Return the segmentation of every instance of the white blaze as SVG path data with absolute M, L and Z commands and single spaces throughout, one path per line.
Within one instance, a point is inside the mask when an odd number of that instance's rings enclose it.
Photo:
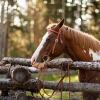
M 49 35 L 48 32 L 43 36 L 43 37 L 41 42 L 38 47 L 33 54 L 31 58 L 31 62 L 34 62 L 32 61 L 37 59 L 40 52 L 43 47 L 44 43 L 45 45 L 46 39 L 47 39 Z
M 95 61 L 99 60 L 100 62 L 100 51 L 96 51 L 95 53 L 92 49 L 89 49 L 89 54 L 92 56 L 93 60 L 94 61 Z

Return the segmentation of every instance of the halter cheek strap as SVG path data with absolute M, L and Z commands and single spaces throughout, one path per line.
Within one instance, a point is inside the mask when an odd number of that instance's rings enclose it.
M 60 39 L 60 43 L 63 44 L 63 42 L 60 36 L 60 35 L 62 32 L 60 29 L 59 32 L 51 29 L 48 29 L 48 32 L 52 32 L 56 34 L 57 34 L 57 39 L 56 37 L 55 42 L 58 42 Z
M 58 42 L 60 39 L 60 42 L 63 46 L 63 42 L 60 36 L 61 32 L 61 30 L 58 31 L 60 32 L 50 29 L 46 30 L 49 32 L 52 32 L 57 35 L 57 38 L 56 38 L 52 48 L 50 49 L 47 55 L 44 56 L 49 56 L 50 53 L 54 54 L 55 49 Z
M 52 32 L 56 34 L 57 34 L 57 38 L 55 40 L 53 47 L 50 51 L 49 54 L 51 51 L 53 55 L 56 45 L 60 39 L 60 43 L 63 44 L 63 42 L 60 36 L 61 32 L 61 30 L 58 31 L 60 32 L 50 29 L 48 29 L 48 32 Z

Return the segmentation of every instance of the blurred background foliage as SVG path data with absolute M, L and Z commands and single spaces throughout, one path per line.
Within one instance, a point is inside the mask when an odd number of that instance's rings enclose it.
M 0 0 L 0 26 L 1 24 L 0 33 L 0 53 L 1 57 L 6 56 L 24 57 L 28 57 L 30 58 L 32 54 L 38 45 L 41 40 L 41 38 L 46 31 L 46 26 L 51 23 L 56 22 L 57 22 L 63 18 L 65 19 L 65 24 L 76 29 L 81 30 L 90 34 L 92 34 L 99 39 L 100 39 L 100 0 Z M 2 30 L 6 29 L 5 30 L 5 31 Z
M 51 23 L 54 23 L 60 21 L 63 17 L 65 20 L 65 24 L 78 30 L 81 30 L 88 33 L 93 35 L 100 40 L 100 0 L 0 0 L 0 59 L 5 56 L 20 57 L 30 58 L 40 42 L 43 35 L 45 34 L 46 30 L 46 26 Z M 45 74 L 47 75 L 40 75 L 43 79 L 44 80 L 50 80 L 59 81 L 60 77 L 58 72 L 57 75 L 51 74 L 52 75 Z M 78 82 L 78 77 L 76 72 L 71 78 L 71 81 L 76 82 Z M 81 94 L 74 93 L 76 97 L 81 98 L 80 95 Z M 61 97 L 61 95 L 59 93 L 55 95 L 57 98 Z M 64 97 L 68 97 L 68 94 L 64 93 Z M 68 81 L 68 77 L 67 79 L 66 77 L 64 81 Z M 49 92 L 48 90 L 47 92 L 51 94 L 50 90 Z M 75 99 L 78 100 L 83 100 L 81 99 Z M 70 94 L 73 95 L 73 93 Z

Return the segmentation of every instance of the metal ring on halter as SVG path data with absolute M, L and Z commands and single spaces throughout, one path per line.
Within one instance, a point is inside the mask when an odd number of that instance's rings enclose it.
M 58 41 L 58 39 L 59 38 L 55 39 L 55 43 L 59 42 Z

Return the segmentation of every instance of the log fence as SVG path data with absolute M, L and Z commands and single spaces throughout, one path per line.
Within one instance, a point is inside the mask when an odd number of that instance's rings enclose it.
M 59 59 L 57 59 L 43 63 L 34 64 L 34 66 L 33 68 L 31 64 L 30 59 L 20 58 L 16 58 L 6 57 L 2 59 L 0 63 L 0 74 L 4 74 L 9 73 L 10 77 L 5 79 L 0 79 L 0 90 L 3 91 L 8 90 L 6 91 L 12 90 L 16 91 L 14 90 L 30 91 L 34 93 L 35 93 L 39 92 L 42 88 L 47 89 L 51 89 L 55 91 L 65 91 L 80 92 L 84 91 L 93 92 L 99 92 L 100 94 L 100 84 L 90 83 L 66 83 L 58 84 L 57 82 L 45 81 L 40 80 L 35 78 L 33 78 L 31 73 L 39 72 L 40 71 L 34 68 L 34 67 L 45 68 L 56 69 L 54 68 L 59 69 L 65 71 L 67 71 L 68 67 L 72 70 L 87 70 L 100 71 L 100 63 L 99 61 L 91 62 L 79 62 L 77 61 L 73 62 L 72 60 L 63 58 Z M 35 100 L 43 100 L 41 99 L 32 99 Z M 39 65 L 41 66 L 36 66 Z

